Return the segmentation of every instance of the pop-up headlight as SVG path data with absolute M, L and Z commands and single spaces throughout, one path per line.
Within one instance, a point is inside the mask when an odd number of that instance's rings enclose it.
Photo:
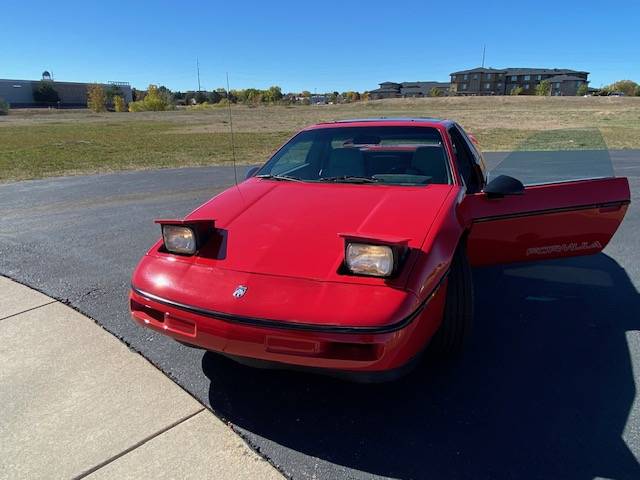
M 383 277 L 389 277 L 393 272 L 395 263 L 393 250 L 390 246 L 380 245 L 371 245 L 359 243 L 348 243 L 346 247 L 345 263 L 350 272 L 359 275 L 367 275 Z
M 193 255 L 197 249 L 197 245 L 195 232 L 189 227 L 176 225 L 162 225 L 162 233 L 164 245 L 167 251 L 180 254 Z
M 171 253 L 186 255 L 194 255 L 204 244 L 212 231 L 214 230 L 214 220 L 156 220 L 161 226 L 164 249 Z

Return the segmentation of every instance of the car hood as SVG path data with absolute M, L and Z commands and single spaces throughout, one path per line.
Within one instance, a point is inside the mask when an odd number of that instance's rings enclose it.
M 346 276 L 337 274 L 344 257 L 344 239 L 339 236 L 345 233 L 363 235 L 373 238 L 388 237 L 405 239 L 410 247 L 419 249 L 445 199 L 452 189 L 450 185 L 433 185 L 414 187 L 361 184 L 323 184 L 276 181 L 253 178 L 229 189 L 209 201 L 189 215 L 189 219 L 210 219 L 225 237 L 221 251 L 216 259 L 206 260 L 216 267 L 250 273 L 295 277 L 323 281 L 342 281 Z

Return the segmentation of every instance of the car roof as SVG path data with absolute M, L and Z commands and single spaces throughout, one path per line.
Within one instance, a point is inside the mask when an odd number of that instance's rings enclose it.
M 410 126 L 417 126 L 416 125 L 428 127 L 447 127 L 453 122 L 450 120 L 428 117 L 375 117 L 373 118 L 363 118 L 345 119 L 323 122 L 307 127 L 307 129 L 311 129 L 333 127 L 360 126 Z

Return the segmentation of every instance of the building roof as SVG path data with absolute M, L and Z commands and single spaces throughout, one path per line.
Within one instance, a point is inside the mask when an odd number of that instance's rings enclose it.
M 498 69 L 481 67 L 477 67 L 475 68 L 466 70 L 458 71 L 451 73 L 450 75 L 464 74 L 473 73 L 505 73 L 505 69 Z
M 568 69 L 561 69 L 555 68 L 551 69 L 547 68 L 534 68 L 514 67 L 510 67 L 503 69 L 498 69 L 478 67 L 477 68 L 454 72 L 449 75 L 453 75 L 475 73 L 503 73 L 507 75 L 533 75 L 554 74 L 558 75 L 567 74 L 589 74 L 589 72 L 583 71 L 579 71 Z

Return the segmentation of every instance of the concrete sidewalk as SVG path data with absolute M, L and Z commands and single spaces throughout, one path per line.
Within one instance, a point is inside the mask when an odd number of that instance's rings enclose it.
M 282 478 L 278 471 L 254 452 L 226 425 L 153 366 L 91 320 L 68 307 L 27 287 L 0 276 L 0 479 L 128 478 L 269 479 Z

